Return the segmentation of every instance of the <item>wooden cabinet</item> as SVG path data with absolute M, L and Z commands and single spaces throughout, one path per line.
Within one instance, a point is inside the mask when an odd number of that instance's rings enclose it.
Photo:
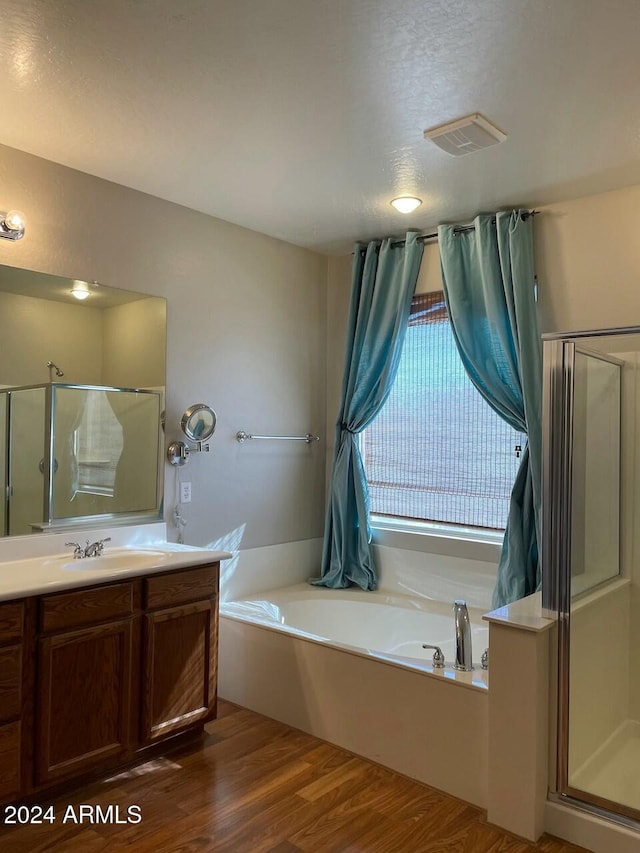
M 216 689 L 214 660 L 215 656 L 216 614 L 215 604 L 209 599 L 194 604 L 163 610 L 145 615 L 143 683 L 143 715 L 142 730 L 144 741 L 149 742 L 170 735 L 210 716 L 215 710 Z
M 134 596 L 135 584 L 130 581 L 52 595 L 42 599 L 40 603 L 40 632 L 44 634 L 98 624 L 102 622 L 134 616 Z
M 143 638 L 143 669 L 142 739 L 148 743 L 168 736 L 215 715 L 216 693 L 218 564 L 145 578 L 144 591 L 145 612 Z
M 0 721 L 17 719 L 21 716 L 22 696 L 22 644 L 0 648 Z
M 133 665 L 132 624 L 131 619 L 103 624 L 97 627 L 61 633 L 39 640 L 38 715 L 36 781 L 39 785 L 85 772 L 118 756 L 125 756 L 130 747 L 130 702 Z
M 218 563 L 166 572 L 14 602 L 0 603 L 0 803 L 7 803 L 55 785 L 129 763 L 149 747 L 170 736 L 201 728 L 205 720 L 215 715 L 216 700 Z
M 0 604 L 0 801 L 5 801 L 17 796 L 22 788 L 22 713 L 24 696 L 23 687 L 23 652 L 24 606 L 22 602 Z

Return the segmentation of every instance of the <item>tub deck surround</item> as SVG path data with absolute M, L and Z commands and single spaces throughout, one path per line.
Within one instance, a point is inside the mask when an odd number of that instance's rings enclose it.
M 69 531 L 53 534 L 39 534 L 0 541 L 0 602 L 29 596 L 46 594 L 62 590 L 101 584 L 118 579 L 170 571 L 184 567 L 213 563 L 232 557 L 228 552 L 166 542 L 166 526 L 162 523 L 148 525 Z M 111 541 L 105 544 L 103 556 L 74 560 L 71 548 L 63 544 L 72 540 L 84 543 L 87 539 L 91 542 L 111 537 Z
M 542 616 L 541 594 L 537 593 L 485 615 L 484 619 L 489 622 L 490 669 L 492 674 L 489 698 L 488 755 L 488 796 L 487 815 L 489 821 L 531 841 L 536 841 L 545 829 L 545 808 L 549 783 L 549 694 L 552 640 L 556 622 Z
M 486 809 L 487 799 L 487 712 L 489 691 L 485 689 L 457 689 L 454 683 L 407 667 L 390 665 L 379 660 L 261 626 L 221 616 L 219 640 L 219 696 L 292 726 Z
M 223 602 L 220 607 L 221 616 L 293 636 L 305 641 L 333 647 L 349 654 L 372 658 L 382 663 L 411 669 L 419 673 L 468 688 L 486 690 L 488 686 L 488 673 L 480 668 L 480 656 L 488 644 L 488 631 L 481 621 L 482 609 L 470 608 L 475 669 L 470 673 L 453 669 L 454 651 L 454 623 L 452 604 L 423 597 L 411 597 L 377 590 L 365 592 L 355 588 L 330 591 L 304 583 L 264 592 L 241 601 Z M 433 651 L 422 647 L 423 643 L 440 646 L 445 656 L 445 669 L 434 668 L 432 663 Z
M 541 592 L 538 592 L 485 614 L 482 618 L 487 622 L 506 627 L 510 627 L 533 632 L 545 632 L 550 630 L 556 625 L 555 620 L 545 617 L 542 610 Z
M 223 602 L 220 609 L 220 696 L 301 729 L 484 808 L 487 800 L 487 725 L 488 687 L 487 672 L 480 669 L 480 657 L 487 644 L 481 609 L 471 608 L 475 670 L 467 673 L 453 670 L 455 626 L 452 603 L 382 591 L 364 592 L 358 589 L 329 590 L 303 583 L 248 596 L 241 601 Z M 432 669 L 432 651 L 422 649 L 423 642 L 442 647 L 447 663 L 445 670 Z

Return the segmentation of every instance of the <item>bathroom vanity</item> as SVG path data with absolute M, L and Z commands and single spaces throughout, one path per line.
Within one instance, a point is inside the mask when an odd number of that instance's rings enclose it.
M 33 796 L 59 783 L 71 782 L 134 762 L 153 746 L 179 734 L 197 733 L 216 712 L 217 632 L 219 561 L 229 556 L 226 552 L 156 545 L 147 548 L 119 547 L 99 558 L 73 561 L 68 553 L 54 557 L 34 557 L 0 564 L 0 804 Z M 11 583 L 23 594 L 11 595 Z

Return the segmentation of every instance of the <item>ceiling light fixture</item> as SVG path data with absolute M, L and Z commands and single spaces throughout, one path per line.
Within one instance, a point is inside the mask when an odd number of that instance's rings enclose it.
M 0 237 L 12 240 L 19 240 L 24 236 L 25 230 L 25 220 L 23 214 L 16 210 L 12 210 L 6 213 L 0 213 Z
M 422 200 L 416 197 L 399 197 L 392 200 L 390 203 L 398 212 L 405 214 L 409 214 L 422 204 Z
M 89 290 L 87 286 L 84 282 L 75 281 L 70 292 L 76 299 L 81 300 L 85 300 L 91 295 Z

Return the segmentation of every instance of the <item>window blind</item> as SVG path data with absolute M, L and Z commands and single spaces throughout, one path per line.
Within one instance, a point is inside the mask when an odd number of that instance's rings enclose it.
M 518 469 L 520 452 L 524 447 L 526 436 L 515 431 L 490 408 L 467 377 L 455 345 L 443 292 L 414 296 L 404 347 L 396 379 L 390 395 L 378 417 L 362 435 L 363 457 L 369 485 L 372 512 L 384 515 L 483 528 L 505 529 L 511 489 Z

